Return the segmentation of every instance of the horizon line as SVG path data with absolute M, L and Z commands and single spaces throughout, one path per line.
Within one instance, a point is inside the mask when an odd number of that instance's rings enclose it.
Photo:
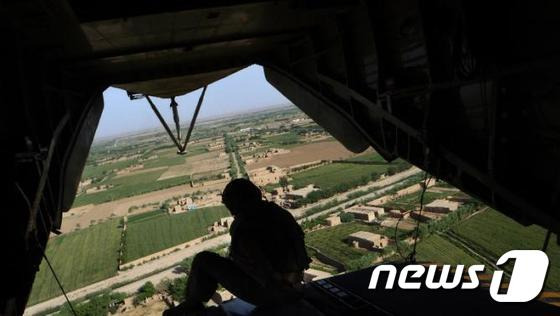
M 288 107 L 295 106 L 293 103 L 281 103 L 279 104 L 267 105 L 260 107 L 255 108 L 248 110 L 233 112 L 225 114 L 211 115 L 204 117 L 198 118 L 197 123 L 205 123 L 216 120 L 225 119 L 243 114 L 260 112 L 269 109 Z M 116 134 L 100 136 L 99 137 L 95 136 L 94 137 L 92 144 L 102 141 L 108 141 L 124 137 L 128 137 L 154 131 L 154 130 L 160 128 L 164 128 L 159 124 L 154 125 L 154 126 L 126 132 Z M 182 128 L 187 126 L 181 126 Z

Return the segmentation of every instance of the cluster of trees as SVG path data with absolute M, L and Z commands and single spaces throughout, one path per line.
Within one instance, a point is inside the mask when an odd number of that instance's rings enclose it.
M 235 152 L 235 153 L 239 168 L 239 172 L 244 176 L 242 177 L 248 178 L 248 176 L 247 172 L 245 168 L 244 162 L 241 157 L 238 151 Z
M 133 304 L 136 305 L 140 304 L 142 302 L 147 298 L 152 297 L 155 293 L 156 295 L 156 291 L 155 287 L 152 282 L 148 281 L 139 289 L 133 300 Z
M 300 225 L 303 231 L 308 231 L 314 228 L 315 226 L 320 225 L 324 225 L 325 223 L 326 214 L 313 219 L 309 219 L 302 221 L 302 223 Z
M 411 167 L 411 165 L 407 162 L 403 160 L 398 160 L 394 165 L 388 168 L 386 172 L 387 175 L 390 176 L 403 171 Z
M 106 292 L 90 297 L 86 297 L 87 302 L 79 303 L 73 302 L 73 306 L 77 316 L 105 316 L 109 313 L 114 314 L 117 310 L 120 302 L 121 302 L 126 298 L 126 294 L 115 292 Z M 59 311 L 58 315 L 65 316 L 75 316 L 67 302 L 65 303 Z
M 354 271 L 362 269 L 369 267 L 371 267 L 373 260 L 375 260 L 376 256 L 374 253 L 368 253 L 362 256 L 361 256 L 357 259 L 351 260 L 347 263 L 345 265 L 346 270 L 349 271 Z
M 425 225 L 421 225 L 419 230 L 420 236 L 424 236 L 432 234 L 438 232 L 443 232 L 449 229 L 456 224 L 476 211 L 481 208 L 481 203 L 477 201 L 473 201 L 464 204 L 461 206 L 454 212 L 449 213 L 448 215 L 436 221 L 430 221 Z
M 361 191 L 354 192 L 347 195 L 348 198 L 350 199 L 354 199 L 367 194 L 368 193 L 370 193 L 366 190 L 359 190 Z M 374 188 L 375 191 L 378 188 Z
M 246 178 L 248 178 L 248 175 L 245 169 L 243 161 L 238 151 L 238 148 L 236 140 L 228 134 L 226 133 L 223 134 L 225 147 L 225 152 L 229 154 L 230 161 L 234 161 L 232 155 L 235 155 L 237 162 L 238 166 L 232 165 L 230 171 L 230 177 L 235 178 L 237 174 L 237 167 L 239 168 L 239 173 L 243 175 Z
M 279 178 L 279 184 L 284 190 L 285 191 L 287 190 L 289 183 L 289 181 L 287 177 L 285 176 L 283 176 Z
M 354 215 L 350 213 L 345 212 L 341 212 L 340 217 L 341 222 L 345 223 L 352 222 L 354 219 Z
M 185 297 L 186 286 L 187 280 L 187 276 L 183 276 L 172 280 L 165 280 L 163 286 L 167 293 L 172 296 L 174 301 L 180 302 L 184 301 Z
M 309 216 L 316 213 L 320 212 L 335 206 L 341 202 L 342 201 L 338 201 L 338 199 L 334 199 L 334 200 L 320 206 L 317 206 L 312 208 L 305 211 L 304 216 Z
M 208 181 L 222 179 L 225 177 L 220 173 L 218 174 L 213 174 L 205 176 L 195 178 L 197 179 L 195 180 L 199 182 Z
M 121 239 L 119 255 L 118 261 L 119 265 L 123 262 L 124 262 L 124 258 L 126 258 L 127 246 L 126 239 L 127 241 L 126 236 L 127 230 L 125 230 L 123 229 L 121 233 Z M 124 227 L 124 221 L 123 219 L 123 223 L 121 227 Z
M 234 179 L 237 175 L 237 167 L 235 163 L 233 163 L 233 153 L 231 152 L 229 152 L 229 159 L 231 163 L 229 173 L 231 178 Z
M 225 151 L 227 153 L 232 153 L 237 151 L 237 144 L 235 140 L 229 134 L 225 133 L 223 135 L 224 139 Z
M 288 137 L 286 137 L 277 144 L 284 146 L 296 144 L 300 143 L 299 139 L 298 139 L 297 135 L 293 135 L 292 137 L 291 135 Z
M 317 125 L 313 125 L 309 126 L 295 126 L 291 128 L 291 131 L 299 135 L 303 135 L 310 132 L 315 133 L 320 133 L 324 132 L 324 129 Z
M 355 187 L 364 185 L 371 181 L 375 180 L 379 178 L 379 174 L 375 173 L 370 173 L 372 174 L 367 174 L 355 180 L 346 182 L 340 183 L 330 188 L 326 189 L 321 189 L 310 193 L 304 198 L 300 199 L 295 203 L 295 207 L 299 207 L 307 204 L 311 204 L 323 199 L 329 198 L 336 194 L 345 192 Z

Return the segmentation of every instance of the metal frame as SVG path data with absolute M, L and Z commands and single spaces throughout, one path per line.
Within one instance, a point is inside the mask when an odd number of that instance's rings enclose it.
M 149 95 L 143 95 L 147 99 L 150 106 L 171 139 L 178 149 L 177 154 L 186 154 L 186 149 L 189 141 L 197 119 L 201 106 L 203 102 L 207 86 L 204 86 L 195 109 L 187 134 L 183 144 L 181 146 L 180 132 L 179 115 L 177 111 L 177 103 L 172 98 L 171 106 L 176 127 L 177 131 L 177 138 L 175 136 L 159 111 L 151 99 Z

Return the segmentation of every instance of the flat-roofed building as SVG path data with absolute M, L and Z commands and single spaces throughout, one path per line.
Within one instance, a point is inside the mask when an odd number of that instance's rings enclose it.
M 307 197 L 311 192 L 316 191 L 319 189 L 315 188 L 313 184 L 310 184 L 305 187 L 298 189 L 284 192 L 285 199 L 290 200 L 296 200 Z
M 410 217 L 414 219 L 414 220 L 418 220 L 422 222 L 426 222 L 432 220 L 438 220 L 447 215 L 443 214 L 445 213 L 440 213 L 428 212 L 424 211 L 420 213 L 418 210 L 410 212 Z
M 424 211 L 428 212 L 439 213 L 449 213 L 457 210 L 460 204 L 459 202 L 451 201 L 444 199 L 437 199 L 428 204 L 424 207 Z
M 373 210 L 377 218 L 385 214 L 385 209 L 382 207 L 373 206 L 369 206 L 368 205 L 369 209 Z
M 369 206 L 363 205 L 355 205 L 351 207 L 344 211 L 353 215 L 355 219 L 360 220 L 367 222 L 370 222 L 376 219 L 376 211 L 378 215 L 379 213 L 379 209 L 381 208 Z
M 375 250 L 377 251 L 382 250 L 392 242 L 387 236 L 382 235 L 370 232 L 363 231 L 359 231 L 352 234 L 348 236 L 347 240 L 353 247 L 358 248 L 362 248 L 368 250 Z
M 461 193 L 456 194 L 451 196 L 448 196 L 446 199 L 450 201 L 461 203 L 466 203 L 472 201 L 473 199 L 469 196 L 461 192 Z
M 388 212 L 391 217 L 396 218 L 400 218 L 405 219 L 409 217 L 410 216 L 410 212 L 408 211 L 396 209 L 393 209 Z
M 333 216 L 330 216 L 325 219 L 327 226 L 335 226 L 341 224 L 341 220 L 339 216 L 337 215 Z

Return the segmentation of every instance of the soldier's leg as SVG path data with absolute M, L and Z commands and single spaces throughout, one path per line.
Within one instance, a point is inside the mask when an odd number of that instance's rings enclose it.
M 190 269 L 185 292 L 185 302 L 182 304 L 188 309 L 197 309 L 203 307 L 203 302 L 207 302 L 212 296 L 215 293 L 218 286 L 218 280 L 210 273 L 208 267 L 216 265 L 212 262 L 223 258 L 214 253 L 204 251 L 197 254 L 194 258 Z
M 240 268 L 231 260 L 210 252 L 201 252 L 195 256 L 192 265 L 186 288 L 186 300 L 184 304 L 190 309 L 194 309 L 199 308 L 202 304 L 210 299 L 216 290 L 219 283 L 236 296 L 254 305 L 268 305 L 278 303 L 279 297 L 275 288 L 268 289 L 263 287 L 262 285 Z

